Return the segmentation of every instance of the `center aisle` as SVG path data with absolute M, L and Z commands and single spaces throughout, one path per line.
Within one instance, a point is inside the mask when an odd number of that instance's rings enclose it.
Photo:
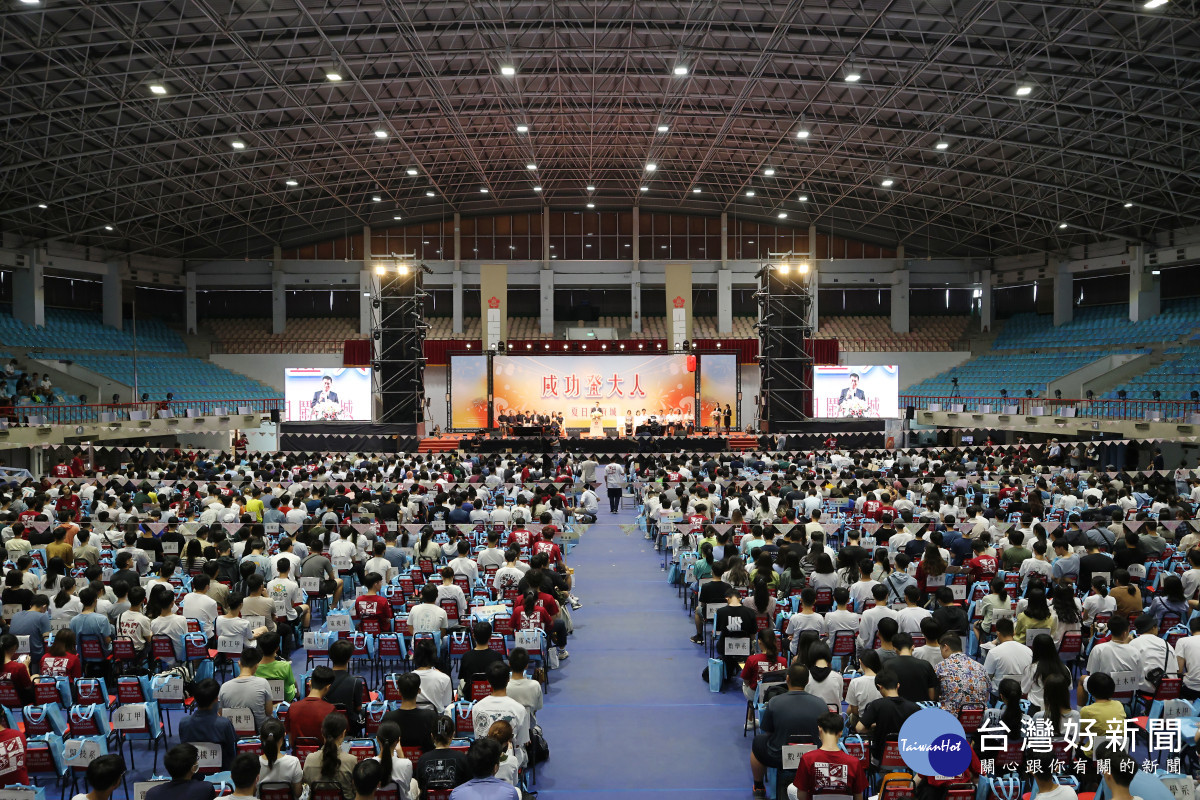
M 702 648 L 687 641 L 695 629 L 660 567 L 662 558 L 638 529 L 628 534 L 620 526 L 635 523 L 635 512 L 627 509 L 614 516 L 601 509 L 600 521 L 590 527 L 567 560 L 575 570 L 577 593 L 585 606 L 574 614 L 575 631 L 569 642 L 570 658 L 551 677 L 551 688 L 538 718 L 550 747 L 551 759 L 539 767 L 535 791 L 547 798 L 621 792 L 621 799 L 690 797 L 702 792 L 729 797 L 750 796 L 749 738 L 742 739 L 741 722 L 746 702 L 734 681 L 723 695 L 711 693 L 700 675 L 708 662 Z

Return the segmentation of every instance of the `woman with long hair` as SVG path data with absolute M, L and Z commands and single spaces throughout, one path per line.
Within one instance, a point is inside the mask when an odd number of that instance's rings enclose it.
M 260 738 L 261 746 L 259 783 L 285 783 L 291 786 L 293 798 L 300 798 L 303 788 L 303 767 L 297 757 L 280 752 L 285 738 L 285 729 L 283 723 L 272 717 L 265 720 L 260 728 Z
M 378 755 L 374 757 L 381 764 L 381 786 L 393 782 L 398 788 L 400 798 L 407 798 L 409 785 L 413 775 L 413 764 L 404 754 L 400 744 L 401 732 L 399 724 L 391 721 L 381 723 L 376 733 Z
M 986 641 L 986 637 L 990 635 L 993 627 L 994 611 L 999 610 L 1007 610 L 1011 608 L 1011 604 L 1004 578 L 998 576 L 991 579 L 989 586 L 990 591 L 976 603 L 976 610 L 981 612 L 980 620 L 975 625 L 976 634 L 980 642 Z
M 1042 709 L 1035 717 L 1040 716 L 1049 720 L 1055 739 L 1065 736 L 1067 724 L 1077 725 L 1079 721 L 1079 712 L 1072 708 L 1070 687 L 1071 685 L 1070 672 L 1047 675 L 1043 682 L 1042 701 Z
M 736 588 L 749 588 L 751 581 L 750 576 L 746 568 L 744 563 L 740 557 L 734 556 L 729 559 L 728 563 L 728 567 L 724 576 L 725 582 Z
M 198 575 L 202 571 L 203 567 L 207 560 L 203 554 L 203 546 L 199 539 L 192 539 L 187 545 L 185 549 L 185 555 L 183 564 L 186 571 L 189 575 Z
M 1116 607 L 1116 601 L 1109 593 L 1107 581 L 1101 575 L 1092 578 L 1091 592 L 1084 600 L 1082 606 L 1082 618 L 1084 623 L 1090 625 L 1098 615 L 1111 615 Z
M 68 620 L 83 612 L 82 604 L 76 595 L 76 580 L 69 576 L 64 576 L 59 580 L 58 591 L 52 600 L 50 611 L 52 620 L 64 619 Z
M 828 706 L 836 705 L 840 708 L 843 697 L 843 680 L 842 675 L 832 669 L 832 655 L 829 646 L 823 642 L 817 641 L 808 646 L 805 662 L 809 671 L 810 679 L 805 691 L 825 701 Z
M 692 568 L 693 576 L 696 581 L 707 578 L 711 578 L 713 574 L 712 570 L 712 566 L 714 562 L 713 543 L 706 541 L 700 545 L 699 552 L 699 558 L 693 563 Z
M 800 555 L 795 548 L 789 548 L 784 558 L 785 567 L 779 577 L 778 590 L 780 598 L 786 598 L 803 589 L 806 584 L 805 574 L 801 566 Z
M 553 629 L 553 621 L 546 609 L 538 601 L 538 594 L 535 590 L 531 589 L 524 593 L 521 605 L 517 610 L 513 620 L 515 629 L 520 630 L 529 630 L 540 629 L 548 633 Z
M 1115 603 L 1115 613 L 1128 617 L 1142 612 L 1143 608 L 1142 594 L 1139 587 L 1133 583 L 1129 572 L 1123 568 L 1119 568 L 1113 571 L 1112 576 L 1114 583 L 1114 587 L 1110 593 Z
M 1192 610 L 1190 605 L 1184 594 L 1182 582 L 1179 576 L 1172 574 L 1163 578 L 1160 588 L 1148 605 L 1147 612 L 1154 616 L 1160 631 L 1165 632 L 1171 625 L 1163 625 L 1164 617 L 1173 617 L 1176 624 L 1189 618 Z
M 779 575 L 775 572 L 773 562 L 770 554 L 762 551 L 759 556 L 755 561 L 754 569 L 750 574 L 751 583 L 754 583 L 761 579 L 767 583 L 769 589 L 773 591 L 778 587 Z
M 1017 642 L 1026 643 L 1026 631 L 1032 629 L 1046 629 L 1051 631 L 1051 635 L 1055 635 L 1056 623 L 1046 599 L 1045 591 L 1039 587 L 1031 586 L 1024 599 L 1026 604 L 1023 610 L 1017 615 L 1015 623 L 1014 637 Z
M 767 582 L 761 574 L 753 582 L 751 593 L 742 604 L 748 608 L 758 617 L 765 617 L 772 623 L 774 620 L 777 602 L 771 591 Z
M 6 633 L 0 636 L 0 656 L 2 656 L 2 666 L 0 666 L 0 673 L 6 681 L 11 683 L 23 705 L 32 703 L 34 699 L 34 690 L 31 677 L 26 664 L 20 658 L 18 654 L 19 642 L 16 635 Z
M 1072 675 L 1059 656 L 1057 647 L 1052 637 L 1043 634 L 1036 637 L 1030 646 L 1032 651 L 1032 665 L 1021 678 L 1021 688 L 1033 707 L 1044 708 L 1043 690 L 1047 680 L 1055 676 L 1064 676 L 1069 683 Z
M 304 762 L 302 774 L 303 782 L 311 786 L 316 783 L 335 783 L 340 787 L 346 800 L 353 800 L 354 794 L 352 779 L 353 771 L 358 759 L 348 753 L 341 752 L 341 746 L 345 738 L 348 725 L 346 717 L 340 713 L 334 713 L 325 717 L 322 723 L 321 731 L 324 742 L 321 748 L 307 757 Z
M 758 646 L 758 652 L 748 657 L 740 674 L 742 681 L 743 693 L 749 701 L 754 698 L 757 688 L 763 676 L 771 672 L 787 670 L 788 662 L 787 658 L 779 653 L 778 643 L 773 629 L 768 627 L 760 630 L 757 636 Z
M 48 560 L 45 572 L 40 581 L 40 590 L 42 594 L 51 595 L 57 592 L 61 579 L 67 574 L 68 570 L 65 561 L 59 557 L 53 557 Z
M 1067 632 L 1082 632 L 1082 605 L 1070 586 L 1063 584 L 1055 586 L 1052 591 L 1052 606 L 1051 611 L 1054 622 L 1054 636 L 1055 644 L 1059 645 Z
M 923 556 L 917 567 L 915 578 L 918 588 L 924 593 L 931 593 L 941 586 L 946 584 L 949 568 L 937 545 L 931 542 L 926 544 Z
M 455 721 L 448 716 L 438 716 L 431 736 L 434 749 L 424 753 L 418 761 L 415 768 L 416 778 L 420 789 L 425 797 L 432 791 L 450 792 L 457 786 L 470 780 L 473 774 L 465 753 L 450 748 L 455 734 Z
M 415 549 L 415 554 L 417 559 L 427 559 L 436 562 L 441 555 L 441 547 L 438 543 L 433 541 L 435 532 L 432 526 L 425 526 L 422 530 L 419 542 Z
M 76 652 L 76 638 L 74 632 L 69 628 L 65 628 L 56 632 L 52 643 L 42 657 L 40 665 L 40 675 L 52 677 L 66 677 L 71 679 L 73 685 L 74 680 L 82 677 L 82 664 Z
M 184 661 L 185 650 L 183 638 L 187 631 L 187 621 L 183 616 L 175 613 L 175 596 L 167 584 L 157 584 L 151 591 L 145 614 L 151 621 L 151 631 L 153 636 L 165 636 L 171 639 L 175 647 L 177 660 Z
M 1002 706 L 1000 721 L 1004 726 L 1009 740 L 1020 739 L 1030 718 L 1023 711 L 1021 705 L 1021 684 L 1015 678 L 1005 678 L 999 683 L 998 692 Z

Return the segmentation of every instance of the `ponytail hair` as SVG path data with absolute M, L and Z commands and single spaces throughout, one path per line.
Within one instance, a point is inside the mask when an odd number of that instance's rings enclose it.
M 262 725 L 260 729 L 260 740 L 262 744 L 263 754 L 267 761 L 267 768 L 271 770 L 278 758 L 285 731 L 283 724 L 277 718 L 268 718 Z
M 340 713 L 334 713 L 325 717 L 321 730 L 324 741 L 321 751 L 322 759 L 320 774 L 323 779 L 331 780 L 335 778 L 338 772 L 340 763 L 339 759 L 340 751 L 336 740 L 344 735 L 348 726 L 347 717 Z
M 441 744 L 448 745 L 453 739 L 456 731 L 454 720 L 450 717 L 441 714 L 436 720 L 431 735 L 435 744 Z
M 760 574 L 753 583 L 753 597 L 755 609 L 759 614 L 765 614 L 768 610 L 770 599 L 770 593 L 767 579 Z
M 56 608 L 63 608 L 69 602 L 71 590 L 75 587 L 75 581 L 73 577 L 69 576 L 64 576 L 59 579 L 58 588 L 58 592 L 54 599 L 54 604 Z
M 389 721 L 381 724 L 376 733 L 376 738 L 379 745 L 379 761 L 382 767 L 381 786 L 392 780 L 393 768 L 392 764 L 394 751 L 400 740 L 401 730 L 397 723 Z
M 523 600 L 523 609 L 526 614 L 533 614 L 535 609 L 538 596 L 536 591 L 530 590 L 525 593 Z

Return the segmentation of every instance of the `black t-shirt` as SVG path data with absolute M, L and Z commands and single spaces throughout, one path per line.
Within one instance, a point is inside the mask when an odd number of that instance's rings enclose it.
M 484 650 L 473 649 L 462 655 L 460 660 L 459 675 L 468 682 L 477 674 L 486 674 L 488 666 L 496 662 L 505 660 L 501 654 L 490 649 Z
M 714 624 L 716 633 L 734 637 L 749 637 L 757 634 L 757 623 L 756 614 L 750 609 L 744 606 L 727 606 L 717 611 Z
M 331 704 L 342 706 L 347 710 L 347 717 L 350 729 L 356 736 L 361 730 L 361 710 L 364 679 L 346 670 L 334 670 L 335 679 L 324 699 Z
M 134 544 L 150 556 L 153 560 L 160 563 L 163 559 L 163 551 L 161 541 L 153 537 L 147 537 L 139 536 Z
M 3 605 L 13 605 L 20 604 L 23 610 L 30 610 L 33 594 L 30 590 L 18 587 L 6 587 L 0 596 Z
M 905 720 L 920 709 L 915 703 L 903 697 L 881 697 L 868 704 L 861 712 L 860 720 L 865 727 L 875 726 L 872 738 L 872 757 L 875 762 L 881 761 L 888 737 L 898 735 Z M 894 663 L 895 659 L 888 663 Z
M 111 578 L 110 585 L 119 581 L 124 581 L 130 588 L 140 585 L 140 579 L 139 574 L 134 570 L 127 569 L 123 570 L 118 570 L 113 573 Z
M 397 521 L 399 509 L 396 503 L 389 501 L 378 506 L 376 513 L 378 519 L 385 522 L 390 521 Z
M 1092 575 L 1096 573 L 1109 573 L 1113 571 L 1114 562 L 1112 557 L 1104 553 L 1097 552 L 1084 555 L 1080 558 L 1079 569 L 1079 578 L 1078 585 L 1084 587 L 1090 587 Z
M 965 610 L 960 606 L 952 605 L 950 606 L 941 606 L 931 613 L 932 619 L 937 622 L 943 631 L 956 633 L 960 635 L 968 635 L 968 620 Z
M 900 680 L 899 691 L 901 696 L 915 703 L 931 700 L 928 689 L 937 689 L 939 682 L 933 667 L 930 663 L 911 655 L 901 655 L 889 660 L 886 666 L 896 672 Z
M 450 790 L 470 780 L 472 774 L 465 752 L 449 749 L 437 749 L 424 753 L 414 767 L 414 775 L 422 791 L 435 790 Z
M 383 716 L 381 723 L 392 722 L 396 723 L 401 729 L 400 743 L 402 747 L 421 747 L 427 752 L 433 750 L 432 734 L 435 729 L 438 716 L 432 709 L 418 708 L 409 710 L 397 709 L 389 711 Z
M 28 540 L 32 547 L 43 547 L 54 542 L 54 537 L 51 528 L 47 528 L 45 532 L 38 532 L 31 527 L 27 529 Z
M 706 604 L 713 603 L 720 603 L 725 602 L 725 592 L 729 585 L 718 579 L 714 579 L 700 588 L 698 599 L 698 603 L 701 608 Z
M 1127 569 L 1132 564 L 1145 564 L 1145 559 L 1138 547 L 1127 547 L 1122 544 L 1114 553 L 1113 560 L 1116 567 L 1123 569 Z

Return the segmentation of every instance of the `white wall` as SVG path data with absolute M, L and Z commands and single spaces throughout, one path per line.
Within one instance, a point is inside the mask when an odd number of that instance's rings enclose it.
M 899 386 L 902 393 L 912 386 L 969 360 L 971 356 L 970 351 L 953 351 L 951 352 L 843 352 L 839 354 L 839 363 L 843 365 L 897 365 L 899 370 Z
M 214 354 L 208 359 L 214 364 L 239 373 L 267 384 L 281 393 L 284 391 L 284 369 L 289 368 L 314 367 L 319 368 L 343 366 L 342 356 L 338 354 L 315 355 L 311 354 Z

